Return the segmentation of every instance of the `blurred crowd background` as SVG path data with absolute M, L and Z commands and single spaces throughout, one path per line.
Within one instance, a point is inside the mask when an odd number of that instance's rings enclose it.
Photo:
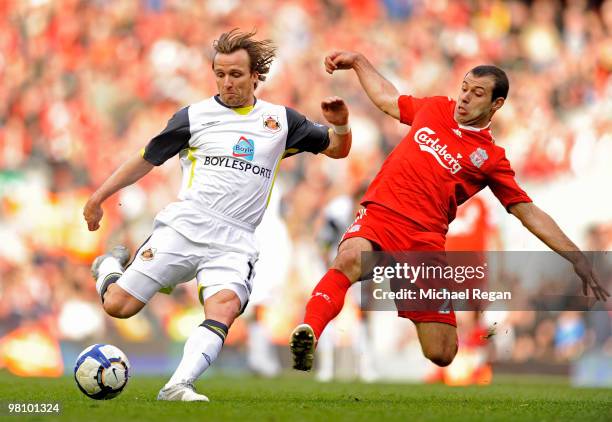
M 213 42 L 222 32 L 238 27 L 275 41 L 279 52 L 267 81 L 259 86 L 256 96 L 297 109 L 313 120 L 321 121 L 320 100 L 329 95 L 340 95 L 349 103 L 354 142 L 350 157 L 340 162 L 305 153 L 283 161 L 268 214 L 259 230 L 262 246 L 254 296 L 248 312 L 233 328 L 220 367 L 274 376 L 287 367 L 286 340 L 292 327 L 301 320 L 303 305 L 331 259 L 339 236 L 352 220 L 357 201 L 384 159 L 409 130 L 373 107 L 351 71 L 327 75 L 322 64 L 325 55 L 335 49 L 360 50 L 402 93 L 456 96 L 464 73 L 476 64 L 493 63 L 505 68 L 511 80 L 509 100 L 493 121 L 495 141 L 506 149 L 521 184 L 540 206 L 550 213 L 582 249 L 605 251 L 612 249 L 612 199 L 608 193 L 612 169 L 612 1 L 348 0 L 207 0 L 4 0 L 0 4 L 0 366 L 22 375 L 58 375 L 82 347 L 93 342 L 111 342 L 125 349 L 144 370 L 170 370 L 186 336 L 203 318 L 194 283 L 186 283 L 169 296 L 159 294 L 139 315 L 128 320 L 114 320 L 103 313 L 89 271 L 90 261 L 113 245 L 124 244 L 134 249 L 148 236 L 155 213 L 176 198 L 181 171 L 174 159 L 106 202 L 102 229 L 89 233 L 80 213 L 87 198 L 118 165 L 144 146 L 179 108 L 216 93 L 210 62 Z M 388 313 L 362 314 L 351 297 L 346 310 L 321 341 L 318 377 L 323 380 L 342 374 L 366 379 L 444 379 L 450 383 L 487 382 L 492 366 L 567 373 L 594 350 L 603 355 L 609 380 L 612 346 L 609 312 L 515 312 L 460 315 L 463 353 L 447 374 L 439 374 L 423 362 L 412 326 Z M 449 231 L 449 248 L 468 250 L 545 250 L 486 191 L 464 206 Z M 590 369 L 601 372 L 601 362 Z

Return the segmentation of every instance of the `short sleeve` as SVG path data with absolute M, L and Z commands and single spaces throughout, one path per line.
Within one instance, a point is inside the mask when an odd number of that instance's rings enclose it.
M 519 203 L 532 202 L 531 198 L 527 195 L 525 191 L 520 188 L 515 179 L 515 173 L 511 167 L 510 163 L 504 154 L 490 174 L 488 174 L 488 184 L 491 190 L 497 198 L 506 209 L 510 206 Z
M 420 108 L 427 102 L 429 98 L 417 98 L 412 96 L 406 95 L 401 95 L 398 99 L 398 106 L 400 113 L 400 122 L 408 125 L 412 125 L 415 117 Z
M 328 127 L 314 122 L 309 121 L 306 117 L 291 108 L 286 108 L 288 127 L 288 131 L 285 150 L 285 157 L 306 151 L 317 154 L 328 148 L 330 141 Z
M 153 138 L 150 141 L 144 149 L 143 158 L 152 164 L 158 166 L 164 163 L 165 161 L 179 153 L 182 149 L 187 148 L 191 137 L 188 110 L 187 106 L 174 114 L 163 131 Z

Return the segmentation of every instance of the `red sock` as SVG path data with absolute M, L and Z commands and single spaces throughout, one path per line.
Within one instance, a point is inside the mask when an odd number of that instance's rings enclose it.
M 304 323 L 309 324 L 313 329 L 318 340 L 326 325 L 339 314 L 344 304 L 345 296 L 347 291 L 352 284 L 345 274 L 338 270 L 334 269 L 330 269 L 324 276 L 313 290 L 311 297 L 306 306 L 306 311 Z

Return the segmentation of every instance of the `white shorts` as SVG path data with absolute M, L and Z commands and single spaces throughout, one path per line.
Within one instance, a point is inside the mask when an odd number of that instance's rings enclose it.
M 236 293 L 244 310 L 250 296 L 258 253 L 254 234 L 246 230 L 215 219 L 211 217 L 210 221 L 201 227 L 200 235 L 205 235 L 208 243 L 195 243 L 169 226 L 156 221 L 152 234 L 136 252 L 131 263 L 117 282 L 120 287 L 145 304 L 162 288 L 171 288 L 181 283 L 197 278 L 199 298 L 202 303 L 208 298 L 223 289 L 228 289 Z

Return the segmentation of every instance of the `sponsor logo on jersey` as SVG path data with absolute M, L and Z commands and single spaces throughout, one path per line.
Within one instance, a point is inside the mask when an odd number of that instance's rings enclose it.
M 455 134 L 459 137 L 462 137 L 462 133 L 460 129 L 454 129 L 456 128 L 452 129 Z
M 141 252 L 140 256 L 143 261 L 149 261 L 153 259 L 155 255 L 156 251 L 156 248 L 148 248 Z
M 253 160 L 255 149 L 254 141 L 243 136 L 241 136 L 237 143 L 234 145 L 232 155 L 235 157 L 242 158 L 251 161 Z
M 470 159 L 473 165 L 479 168 L 482 166 L 485 161 L 489 158 L 487 153 L 486 150 L 485 150 L 481 148 L 477 148 L 475 151 L 470 154 Z
M 424 127 L 415 132 L 414 139 L 419 146 L 420 150 L 431 154 L 442 167 L 454 175 L 463 168 L 459 162 L 462 157 L 459 152 L 455 156 L 448 151 L 448 146 L 442 143 L 438 137 L 435 137 L 436 133 L 431 129 L 427 127 Z
M 278 118 L 276 115 L 263 115 L 263 125 L 266 130 L 273 132 L 278 132 L 281 128 Z
M 228 168 L 261 176 L 269 180 L 272 174 L 272 170 L 237 158 L 226 156 L 204 156 L 203 166 L 207 166 Z

